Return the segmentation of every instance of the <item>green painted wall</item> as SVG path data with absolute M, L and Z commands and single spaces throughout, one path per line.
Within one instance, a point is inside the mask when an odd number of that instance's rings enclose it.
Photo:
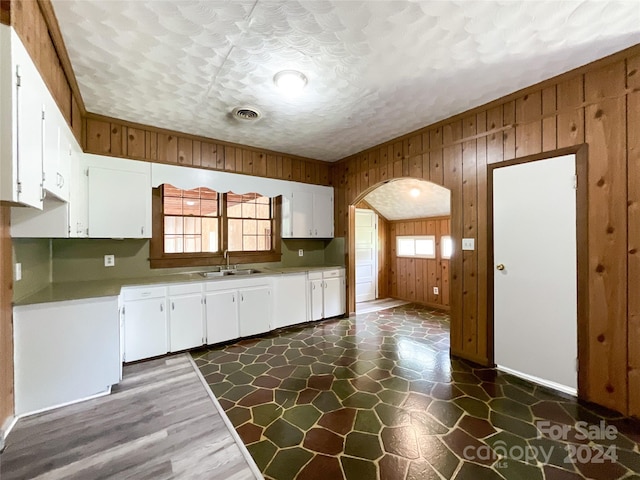
M 14 282 L 14 300 L 18 300 L 26 297 L 40 290 L 48 285 L 51 281 L 52 276 L 51 253 L 51 244 L 49 239 L 13 239 L 13 263 L 22 263 L 22 279 Z
M 345 256 L 346 252 L 345 243 L 345 237 L 337 237 L 329 241 L 325 250 L 325 263 L 328 265 L 345 266 Z

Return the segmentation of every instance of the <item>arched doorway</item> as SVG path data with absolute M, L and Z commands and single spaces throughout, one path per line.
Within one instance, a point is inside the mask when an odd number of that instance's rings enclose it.
M 376 184 L 358 195 L 349 207 L 348 250 L 348 312 L 356 312 L 356 300 L 370 299 L 372 287 L 370 277 L 376 282 L 375 295 L 377 299 L 391 298 L 418 303 L 438 308 L 449 309 L 449 265 L 452 251 L 451 230 L 451 192 L 446 188 L 423 179 L 403 177 Z M 373 241 L 369 241 L 372 230 L 369 216 L 375 217 L 377 227 Z M 375 258 L 371 258 L 371 245 L 375 243 Z M 370 272 L 371 264 L 375 265 L 375 272 Z

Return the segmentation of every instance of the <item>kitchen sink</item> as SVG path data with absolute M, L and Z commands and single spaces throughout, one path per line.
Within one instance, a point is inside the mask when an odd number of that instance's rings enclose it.
M 211 271 L 207 272 L 200 272 L 200 275 L 206 278 L 210 278 L 221 277 L 229 275 L 233 274 L 232 273 L 231 271 Z
M 229 271 L 230 274 L 235 275 L 249 275 L 253 274 L 262 273 L 262 271 L 255 269 L 238 269 L 240 270 L 235 270 Z

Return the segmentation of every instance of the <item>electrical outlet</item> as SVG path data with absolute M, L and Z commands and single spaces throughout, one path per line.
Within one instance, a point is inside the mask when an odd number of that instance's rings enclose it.
M 21 280 L 22 276 L 22 272 L 21 263 L 16 263 L 15 266 L 15 281 L 17 281 Z
M 298 256 L 301 257 L 302 257 L 304 253 L 303 249 L 299 249 L 298 252 Z
M 475 239 L 473 238 L 463 238 L 462 241 L 462 250 L 474 250 L 475 248 Z
M 434 285 L 433 290 L 434 295 L 439 295 L 439 287 L 435 286 Z
M 113 255 L 104 255 L 104 266 L 107 267 L 111 267 L 115 265 L 115 256 Z

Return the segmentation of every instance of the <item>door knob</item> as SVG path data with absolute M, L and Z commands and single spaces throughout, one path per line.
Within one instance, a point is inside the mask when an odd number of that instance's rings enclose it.
M 506 268 L 505 267 L 504 264 L 499 264 L 496 266 L 497 270 L 502 271 Z

